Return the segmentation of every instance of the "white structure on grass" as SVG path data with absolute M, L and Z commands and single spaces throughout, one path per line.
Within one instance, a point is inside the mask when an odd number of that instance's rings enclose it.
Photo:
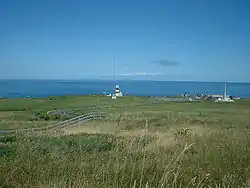
M 115 98 L 123 96 L 122 91 L 121 93 L 119 85 L 116 85 L 114 94 L 112 94 L 112 99 L 117 99 Z
M 214 101 L 216 102 L 234 102 L 234 100 L 233 100 L 227 96 L 227 87 L 225 83 L 224 94 L 222 98 L 219 98 Z
M 120 89 L 119 85 L 116 85 L 115 92 L 115 96 L 119 97 L 124 95 L 122 93 L 120 90 Z
M 114 94 L 112 94 L 112 99 L 116 99 L 116 95 Z

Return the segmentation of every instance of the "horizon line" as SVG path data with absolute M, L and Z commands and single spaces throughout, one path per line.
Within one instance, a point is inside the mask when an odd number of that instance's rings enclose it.
M 108 81 L 112 82 L 123 81 L 143 81 L 160 82 L 185 82 L 202 83 L 233 83 L 246 84 L 250 84 L 250 82 L 238 81 L 211 81 L 203 80 L 199 81 L 195 80 L 157 80 L 145 79 L 119 79 L 115 80 L 111 79 L 93 78 L 0 78 L 0 81 L 12 81 L 10 80 L 17 81 L 33 81 L 31 80 L 38 81 L 59 81 Z

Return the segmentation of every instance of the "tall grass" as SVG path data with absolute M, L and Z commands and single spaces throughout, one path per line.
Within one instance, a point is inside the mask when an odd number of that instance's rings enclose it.
M 87 134 L 53 137 L 46 135 L 34 137 L 29 137 L 24 135 L 20 135 L 14 138 L 2 139 L 0 163 L 0 182 L 3 187 L 125 187 L 174 187 L 233 187 L 246 187 L 250 177 L 250 141 L 245 132 L 235 132 L 223 130 L 202 135 L 174 132 L 172 136 L 174 139 L 172 144 L 168 143 L 164 145 L 160 144 L 151 144 L 157 142 L 157 136 L 145 134 L 138 137 L 116 137 L 115 135 L 93 134 Z

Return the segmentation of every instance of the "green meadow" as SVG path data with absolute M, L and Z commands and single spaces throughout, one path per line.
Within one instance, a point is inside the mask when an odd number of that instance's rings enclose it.
M 32 134 L 22 133 L 9 135 L 1 134 L 0 139 L 0 187 L 6 188 L 13 187 L 70 188 L 138 188 L 180 188 L 184 187 L 195 188 L 209 187 L 214 188 L 245 188 L 250 187 L 250 100 L 244 99 L 239 100 L 234 103 L 215 103 L 211 101 L 189 102 L 178 102 L 156 101 L 148 97 L 125 96 L 112 101 L 111 97 L 98 96 L 66 96 L 62 97 L 52 97 L 37 99 L 0 99 L 0 130 L 16 129 L 38 127 L 43 127 L 90 112 L 105 112 L 110 115 L 102 119 L 79 123 L 59 129 L 38 134 Z M 47 114 L 48 111 L 65 109 L 66 114 Z

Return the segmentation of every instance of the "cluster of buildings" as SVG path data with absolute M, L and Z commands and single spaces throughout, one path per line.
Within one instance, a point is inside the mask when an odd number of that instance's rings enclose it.
M 215 101 L 216 102 L 235 102 L 233 101 L 240 98 L 234 98 L 231 96 L 227 95 L 227 87 L 225 84 L 224 93 L 223 95 L 206 95 L 204 94 L 198 95 L 192 98 L 191 99 L 187 93 L 186 93 L 181 96 L 185 98 L 164 98 L 164 100 L 177 101 L 187 101 L 184 99 L 188 99 L 190 101 L 206 100 L 211 99 Z M 117 84 L 114 91 L 115 92 L 107 95 L 105 91 L 105 95 L 107 96 L 109 96 L 113 99 L 116 99 L 118 97 L 122 97 L 123 95 L 123 94 L 120 90 L 119 84 L 118 86 Z
M 233 101 L 240 98 L 235 98 L 231 96 L 227 95 L 227 87 L 225 84 L 224 93 L 225 94 L 219 95 L 215 94 L 209 95 L 205 95 L 203 94 L 196 96 L 196 99 L 206 99 L 204 100 L 208 99 L 212 99 L 216 102 L 235 102 Z

